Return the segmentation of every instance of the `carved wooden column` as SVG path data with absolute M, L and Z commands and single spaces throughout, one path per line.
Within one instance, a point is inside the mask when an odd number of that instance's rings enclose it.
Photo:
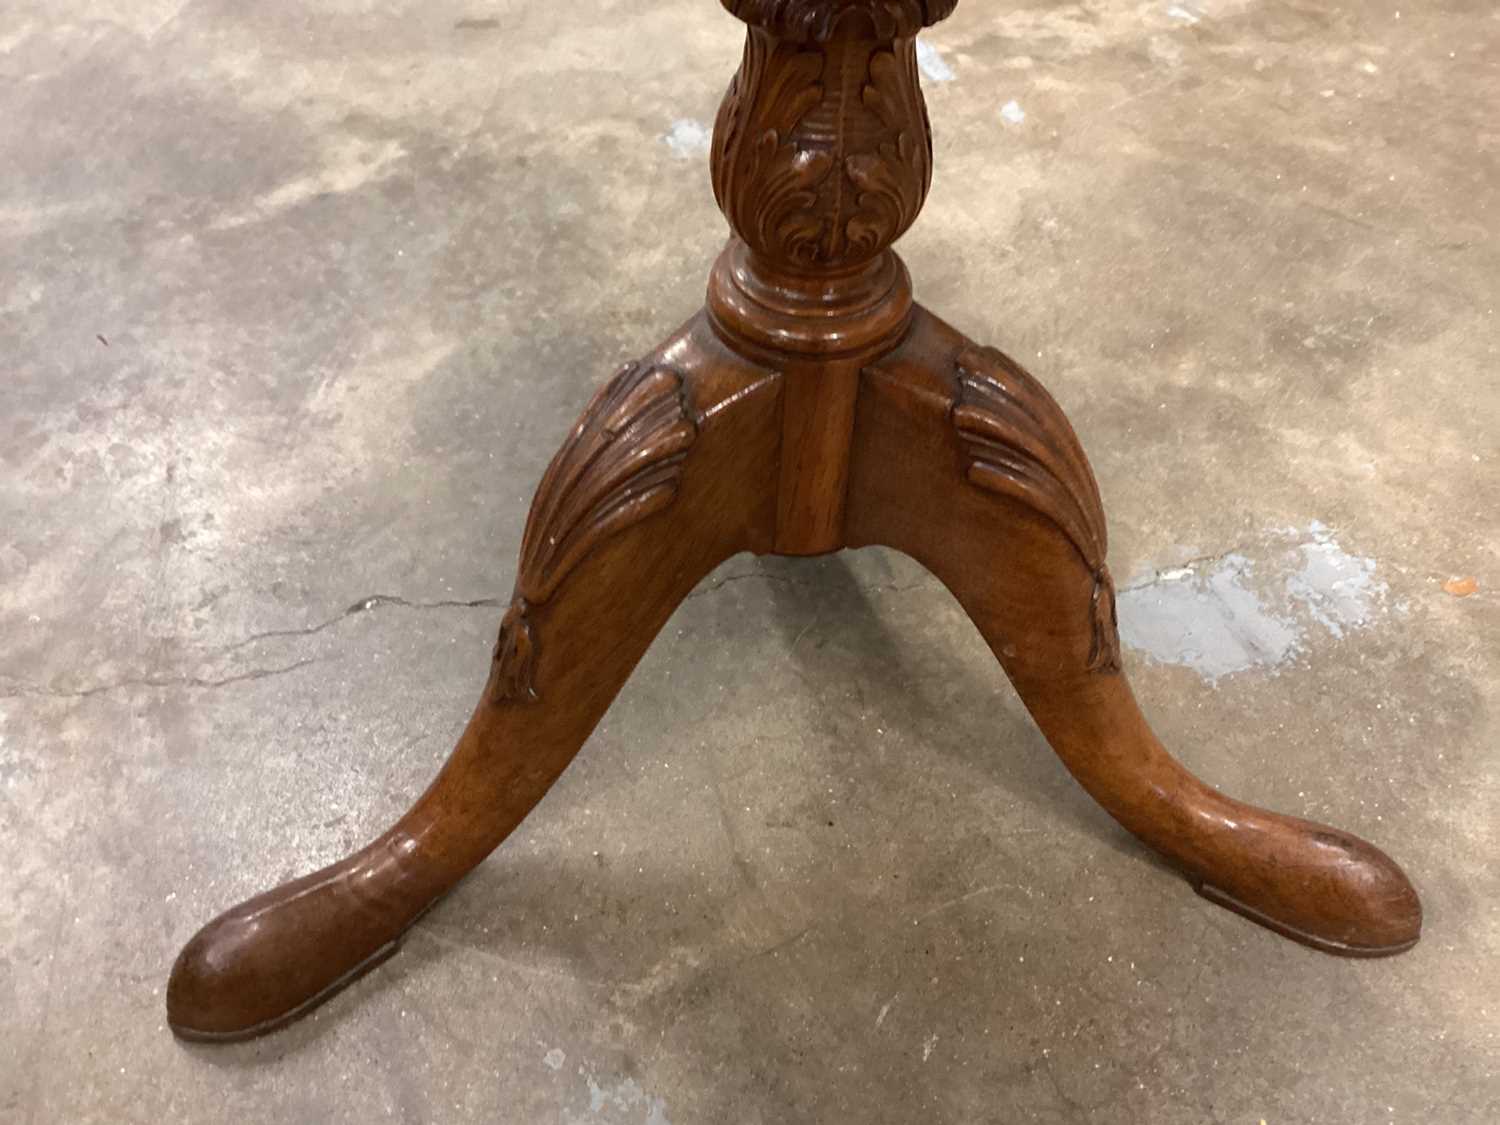
M 182 1037 L 220 1041 L 260 1034 L 299 1016 L 393 952 L 403 932 L 516 828 L 569 763 L 676 605 L 715 567 L 739 551 L 807 555 L 875 544 L 906 551 L 938 576 L 972 618 L 1068 770 L 1119 822 L 1181 870 L 1202 896 L 1311 947 L 1346 956 L 1384 956 L 1410 948 L 1421 934 L 1421 902 L 1396 863 L 1358 836 L 1235 801 L 1198 780 L 1155 739 L 1123 675 L 1103 503 L 1087 459 L 1063 412 L 1036 379 L 999 351 L 977 345 L 913 301 L 910 277 L 891 246 L 917 219 L 933 174 L 931 136 L 915 63 L 915 34 L 952 13 L 957 0 L 721 0 L 748 28 L 743 59 L 718 116 L 712 153 L 712 187 L 734 234 L 711 274 L 705 310 L 599 390 L 539 484 L 522 544 L 513 600 L 501 623 L 486 687 L 464 733 L 433 785 L 384 835 L 343 860 L 235 906 L 205 926 L 181 952 L 167 988 L 168 1023 Z
M 913 308 L 910 277 L 890 246 L 916 221 L 932 179 L 932 138 L 915 57 L 916 32 L 951 13 L 956 0 L 927 4 L 906 0 L 794 3 L 771 0 L 723 0 L 728 9 L 749 24 L 743 60 L 719 111 L 711 155 L 715 196 L 736 235 L 709 279 L 708 311 L 717 329 L 740 351 L 775 364 L 784 374 L 786 419 L 776 549 L 785 554 L 815 554 L 840 548 L 853 416 L 860 370 L 869 357 L 890 348 L 908 328 Z

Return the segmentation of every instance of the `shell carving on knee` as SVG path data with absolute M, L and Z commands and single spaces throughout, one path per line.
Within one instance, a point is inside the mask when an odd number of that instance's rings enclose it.
M 1093 634 L 1088 668 L 1098 672 L 1119 672 L 1121 665 L 1114 584 L 1107 565 L 1107 527 L 1098 487 L 1082 447 L 1059 405 L 1036 379 L 998 349 L 970 347 L 960 352 L 955 361 L 957 387 L 951 416 L 966 464 L 966 477 L 974 485 L 1026 505 L 1055 525 L 1068 539 L 1094 578 L 1091 611 Z
M 699 431 L 687 401 L 683 376 L 669 367 L 636 363 L 625 366 L 596 395 L 549 466 L 538 489 L 525 530 L 515 593 L 495 647 L 489 697 L 494 704 L 537 701 L 535 679 L 540 647 L 529 611 L 551 599 L 571 572 L 602 543 L 672 504 L 687 454 Z

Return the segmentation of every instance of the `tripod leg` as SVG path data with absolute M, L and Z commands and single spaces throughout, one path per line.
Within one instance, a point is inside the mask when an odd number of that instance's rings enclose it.
M 568 765 L 676 605 L 716 564 L 743 550 L 769 551 L 775 515 L 776 458 L 780 419 L 778 379 L 729 355 L 699 317 L 649 359 L 624 369 L 594 400 L 551 465 L 537 493 L 525 537 L 514 602 L 505 617 L 487 687 L 463 735 L 436 781 L 396 825 L 368 846 L 338 863 L 234 907 L 201 930 L 180 953 L 166 997 L 170 1027 L 182 1037 L 217 1040 L 246 1038 L 288 1023 L 393 951 L 400 936 L 423 912 L 512 832 Z
M 985 636 L 1031 713 L 1072 774 L 1113 817 L 1185 873 L 1200 894 L 1282 934 L 1324 951 L 1347 956 L 1381 956 L 1409 949 L 1420 937 L 1421 905 L 1405 875 L 1385 853 L 1348 833 L 1241 804 L 1200 782 L 1162 747 L 1143 718 L 1121 671 L 1102 509 L 1090 468 L 1062 412 L 1035 380 L 997 351 L 981 350 L 923 311 L 902 348 L 865 372 L 859 401 L 848 511 L 850 546 L 884 543 L 918 558 L 948 586 Z

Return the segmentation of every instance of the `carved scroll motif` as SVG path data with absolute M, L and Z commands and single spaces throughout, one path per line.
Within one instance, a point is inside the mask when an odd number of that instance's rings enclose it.
M 1108 531 L 1095 479 L 1079 443 L 1059 406 L 1035 379 L 997 349 L 967 348 L 957 357 L 957 394 L 952 413 L 971 484 L 1024 504 L 1057 526 L 1067 537 L 1090 570 L 1094 583 L 1091 610 L 1093 637 L 1088 664 L 1090 671 L 1112 672 L 1121 669 L 1114 584 L 1106 563 Z
M 926 26 L 947 18 L 956 7 L 958 0 L 722 0 L 726 9 L 745 22 L 767 29 L 782 38 L 803 42 L 821 42 L 831 38 L 842 18 L 851 17 L 866 19 L 877 39 L 909 38 Z
M 712 164 L 716 199 L 738 235 L 767 263 L 796 270 L 853 267 L 872 259 L 902 235 L 917 217 L 931 182 L 931 132 L 921 91 L 913 44 L 865 37 L 779 38 L 769 31 L 751 29 L 741 67 L 724 100 L 716 125 Z
M 516 589 L 511 607 L 504 618 L 494 653 L 490 697 L 495 703 L 536 700 L 535 675 L 539 646 L 528 611 L 552 598 L 569 574 L 604 541 L 667 507 L 674 500 L 687 451 L 697 437 L 697 427 L 686 401 L 682 374 L 667 367 L 636 364 L 626 366 L 597 394 L 550 465 L 536 493 L 524 535 Z

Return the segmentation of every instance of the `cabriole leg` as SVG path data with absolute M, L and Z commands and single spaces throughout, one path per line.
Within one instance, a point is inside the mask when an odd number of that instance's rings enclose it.
M 623 369 L 595 398 L 551 465 L 537 493 L 524 540 L 515 597 L 501 627 L 488 684 L 451 757 L 426 794 L 378 840 L 338 863 L 234 907 L 201 930 L 181 952 L 169 980 L 168 1023 L 182 1037 L 219 1040 L 251 1037 L 295 1018 L 392 952 L 399 938 L 416 919 L 514 830 L 568 765 L 678 602 L 718 563 L 743 550 L 767 551 L 774 524 L 780 381 L 728 355 L 699 318 L 649 359 Z
M 979 349 L 924 312 L 903 348 L 866 372 L 858 410 L 849 508 L 851 545 L 885 543 L 918 558 L 948 586 L 980 629 L 1037 722 L 1072 774 L 1114 818 L 1183 871 L 1200 894 L 1279 933 L 1324 951 L 1347 956 L 1382 956 L 1410 949 L 1421 933 L 1421 904 L 1405 875 L 1385 853 L 1349 833 L 1242 804 L 1205 785 L 1164 750 L 1143 718 L 1121 669 L 1103 514 L 1091 470 L 1061 410 L 1033 378 L 997 351 Z

